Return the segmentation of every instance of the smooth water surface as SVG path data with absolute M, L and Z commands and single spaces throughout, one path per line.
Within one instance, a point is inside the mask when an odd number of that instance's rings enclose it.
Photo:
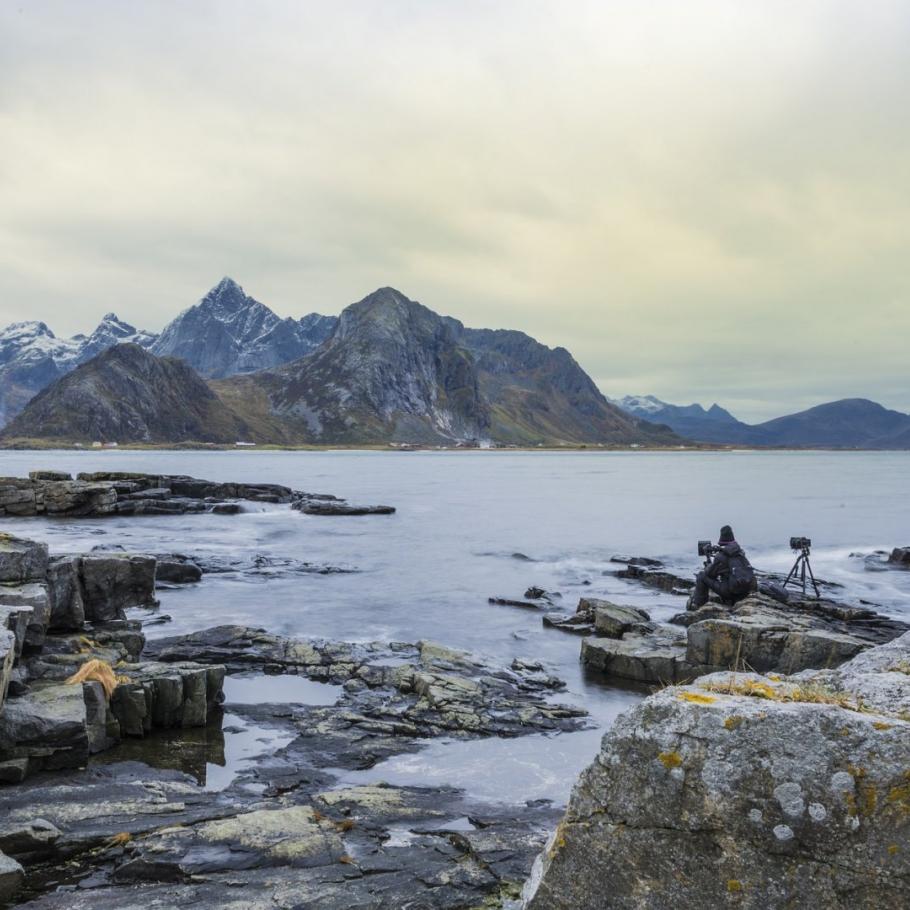
M 149 636 L 171 635 L 225 623 L 251 624 L 282 634 L 353 640 L 413 641 L 426 638 L 488 654 L 507 665 L 515 656 L 542 660 L 569 683 L 568 699 L 582 701 L 602 728 L 641 694 L 608 686 L 581 673 L 578 637 L 542 628 L 539 612 L 487 604 L 489 595 L 519 598 L 530 584 L 561 593 L 566 610 L 573 610 L 579 596 L 598 596 L 642 606 L 663 621 L 682 607 L 682 599 L 637 588 L 609 575 L 616 554 L 656 556 L 685 571 L 697 570 L 696 540 L 716 536 L 721 525 L 730 522 L 758 568 L 786 571 L 794 559 L 786 544 L 792 534 L 813 538 L 812 563 L 818 576 L 845 584 L 845 593 L 879 604 L 885 612 L 910 619 L 910 571 L 867 572 L 860 554 L 910 543 L 906 490 L 910 487 L 910 453 L 348 452 L 0 452 L 0 475 L 21 475 L 41 467 L 68 471 L 119 470 L 189 474 L 214 480 L 265 481 L 399 508 L 395 516 L 309 517 L 280 506 L 252 506 L 239 516 L 159 516 L 82 520 L 5 520 L 4 530 L 47 540 L 54 552 L 85 550 L 100 544 L 121 544 L 132 550 L 249 558 L 257 554 L 356 569 L 352 574 L 207 575 L 200 585 L 161 592 L 162 609 L 173 621 L 146 629 Z M 510 798 L 565 798 L 567 785 L 596 752 L 599 732 L 505 742 L 439 743 L 380 769 L 389 779 L 453 783 Z

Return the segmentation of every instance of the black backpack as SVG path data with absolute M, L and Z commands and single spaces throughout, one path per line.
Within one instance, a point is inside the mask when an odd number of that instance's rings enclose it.
M 753 590 L 755 582 L 755 576 L 753 568 L 744 554 L 741 552 L 729 557 L 729 572 L 728 581 L 730 593 L 734 596 L 744 596 Z

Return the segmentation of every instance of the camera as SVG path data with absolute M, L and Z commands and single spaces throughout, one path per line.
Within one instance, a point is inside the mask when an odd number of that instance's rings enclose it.
M 698 556 L 703 557 L 710 558 L 720 549 L 709 540 L 698 540 Z
M 789 543 L 791 550 L 808 550 L 811 546 L 811 539 L 804 537 L 791 537 Z

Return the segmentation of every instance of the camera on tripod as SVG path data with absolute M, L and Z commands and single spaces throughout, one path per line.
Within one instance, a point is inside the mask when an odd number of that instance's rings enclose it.
M 784 583 L 785 587 L 790 584 L 801 587 L 804 598 L 807 592 L 807 582 L 810 582 L 815 592 L 816 599 L 820 599 L 820 590 L 811 567 L 809 559 L 812 542 L 810 538 L 802 536 L 792 536 L 789 541 L 790 549 L 798 553 L 797 558 Z

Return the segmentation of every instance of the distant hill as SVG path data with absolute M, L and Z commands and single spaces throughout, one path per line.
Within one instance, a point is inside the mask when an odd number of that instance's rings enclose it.
M 14 417 L 36 393 L 57 379 L 112 345 L 123 342 L 131 342 L 147 346 L 156 338 L 153 334 L 137 329 L 119 319 L 116 314 L 108 312 L 90 335 L 77 335 L 71 338 L 57 338 L 45 322 L 33 321 L 15 323 L 0 331 L 0 427 Z
M 684 406 L 669 404 L 651 395 L 641 396 L 626 396 L 615 403 L 625 411 L 650 422 L 665 425 L 684 438 L 708 443 L 750 442 L 752 428 L 738 420 L 726 410 L 715 403 L 708 410 L 698 403 Z
M 300 319 L 280 318 L 269 308 L 246 294 L 240 285 L 226 276 L 206 294 L 197 304 L 183 312 L 167 325 L 150 348 L 155 355 L 181 357 L 205 378 L 218 378 L 275 367 L 298 359 L 318 347 L 334 330 L 338 318 L 311 314 Z
M 113 346 L 54 382 L 37 395 L 3 431 L 3 437 L 55 439 L 70 441 L 100 441 L 166 443 L 189 441 L 225 443 L 244 438 L 246 427 L 218 398 L 200 377 L 183 361 L 171 358 L 158 358 L 137 344 L 127 343 Z
M 910 449 L 910 415 L 887 409 L 877 403 L 864 399 L 846 399 L 820 405 L 801 412 L 753 425 L 742 423 L 716 404 L 707 410 L 698 405 L 681 407 L 668 404 L 650 396 L 627 396 L 618 403 L 630 413 L 650 421 L 667 425 L 680 435 L 692 440 L 722 444 L 791 447 L 817 447 L 892 449 Z

